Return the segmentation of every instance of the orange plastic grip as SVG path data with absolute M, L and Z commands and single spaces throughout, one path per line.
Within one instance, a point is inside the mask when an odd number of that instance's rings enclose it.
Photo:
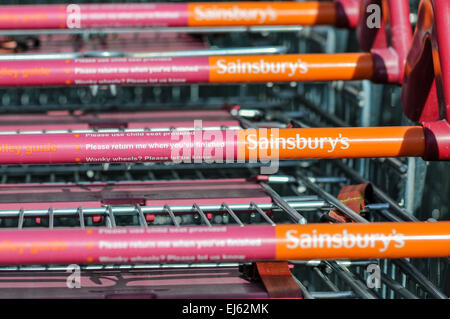
M 450 222 L 421 222 L 391 223 L 349 224 L 321 224 L 299 225 L 276 225 L 276 259 L 360 259 L 377 257 L 382 258 L 398 258 L 445 257 L 450 256 Z
M 423 156 L 425 147 L 424 129 L 419 126 L 377 127 L 319 128 L 289 129 L 250 129 L 238 131 L 238 159 L 255 159 L 264 160 L 277 159 L 281 160 L 311 158 L 353 158 L 376 157 L 418 157 Z
M 209 57 L 210 72 L 209 78 L 211 83 L 244 82 L 278 82 L 301 81 L 322 81 L 345 80 L 356 80 L 371 79 L 373 74 L 373 59 L 371 53 L 344 53 L 340 54 L 296 54 L 265 56 L 241 56 Z
M 330 2 L 307 2 L 303 3 L 291 2 L 218 2 L 214 3 L 192 3 L 188 4 L 188 26 L 240 26 L 263 25 L 333 25 L 336 21 L 336 7 L 334 3 Z

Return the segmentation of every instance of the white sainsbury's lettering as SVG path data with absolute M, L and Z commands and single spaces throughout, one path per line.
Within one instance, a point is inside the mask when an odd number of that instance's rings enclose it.
M 344 137 L 339 133 L 337 138 L 327 137 L 301 137 L 299 133 L 294 137 L 285 138 L 283 137 L 274 137 L 272 133 L 269 138 L 265 137 L 260 137 L 258 138 L 256 134 L 250 134 L 246 136 L 246 142 L 249 144 L 248 149 L 253 150 L 258 149 L 290 149 L 288 150 L 297 149 L 325 149 L 327 146 L 329 153 L 333 152 L 338 144 L 339 144 L 340 149 L 344 150 L 349 148 L 350 146 L 348 137 Z
M 397 233 L 394 228 L 390 234 L 376 233 L 372 234 L 350 233 L 345 229 L 340 233 L 331 234 L 325 233 L 319 233 L 319 235 L 315 229 L 310 233 L 303 233 L 299 234 L 297 230 L 290 230 L 286 232 L 286 238 L 289 243 L 285 246 L 290 249 L 303 248 L 301 249 L 316 248 L 332 248 L 337 249 L 344 248 L 349 249 L 357 247 L 358 248 L 374 248 L 381 242 L 380 252 L 384 252 L 388 249 L 392 242 L 395 248 L 400 248 L 404 247 L 405 243 L 403 234 Z
M 241 62 L 240 58 L 233 62 L 228 62 L 224 59 L 217 60 L 218 74 L 269 74 L 267 73 L 276 74 L 280 73 L 283 74 L 287 73 L 289 77 L 293 76 L 297 73 L 304 74 L 308 72 L 308 65 L 304 62 L 299 59 L 295 62 L 268 62 L 263 59 L 257 62 Z
M 264 23 L 268 21 L 273 21 L 277 19 L 277 13 L 269 5 L 265 9 L 261 8 L 257 8 L 245 9 L 234 6 L 231 8 L 219 8 L 215 6 L 208 8 L 198 5 L 194 10 L 194 19 L 201 21 L 217 20 L 232 21 L 238 21 L 247 20 L 258 21 L 258 23 Z

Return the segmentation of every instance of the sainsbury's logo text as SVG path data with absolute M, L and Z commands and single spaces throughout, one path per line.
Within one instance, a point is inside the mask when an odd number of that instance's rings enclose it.
M 228 63 L 226 59 L 218 59 L 216 65 L 218 74 L 285 74 L 290 77 L 291 77 L 298 73 L 301 74 L 306 74 L 308 71 L 308 65 L 304 62 L 299 59 L 294 62 L 267 62 L 262 57 L 259 61 L 255 62 L 242 62 L 239 58 L 235 61 L 229 61 Z
M 282 137 L 274 137 L 272 133 L 269 137 L 260 137 L 258 138 L 256 134 L 247 134 L 248 149 L 253 150 L 258 149 L 286 149 L 290 150 L 297 149 L 309 149 L 313 150 L 315 149 L 326 150 L 330 153 L 334 151 L 337 147 L 343 150 L 350 148 L 349 140 L 347 137 L 343 137 L 342 134 L 338 134 L 338 137 L 303 137 L 299 134 L 296 134 L 296 137 L 290 137 L 286 138 Z
M 293 229 L 286 232 L 287 245 L 285 246 L 289 249 L 313 249 L 317 248 L 338 249 L 346 248 L 347 249 L 359 248 L 363 249 L 368 248 L 378 248 L 379 252 L 386 252 L 390 247 L 401 248 L 405 246 L 404 234 L 398 233 L 394 228 L 389 234 L 379 233 L 368 234 L 356 233 L 350 233 L 345 228 L 342 232 L 333 234 L 323 233 L 317 233 L 317 230 L 314 230 L 310 233 L 300 233 L 296 230 Z
M 230 8 L 220 8 L 216 6 L 208 7 L 200 6 L 200 5 L 194 8 L 194 19 L 198 21 L 208 21 L 212 20 L 231 21 L 256 21 L 261 24 L 266 22 L 273 21 L 277 19 L 277 14 L 275 10 L 269 6 L 265 8 L 250 8 L 246 9 L 237 7 L 239 6 L 234 6 Z

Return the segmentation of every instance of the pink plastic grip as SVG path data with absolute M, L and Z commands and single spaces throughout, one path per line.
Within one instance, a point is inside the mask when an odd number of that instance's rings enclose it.
M 127 85 L 175 84 L 195 82 L 209 82 L 209 62 L 208 57 L 183 57 L 176 58 L 88 58 L 69 60 L 33 61 L 14 61 L 0 62 L 0 86 L 7 86 L 72 85 L 116 84 Z
M 131 26 L 135 27 L 144 26 L 187 26 L 188 22 L 188 13 L 187 4 L 133 4 L 82 4 L 78 5 L 72 4 L 66 5 L 62 4 L 52 5 L 9 5 L 0 7 L 0 29 L 55 29 L 78 28 L 107 27 L 120 27 Z
M 97 163 L 130 162 L 194 161 L 198 158 L 201 161 L 233 160 L 237 159 L 237 131 L 231 130 L 214 130 L 194 131 L 185 131 L 133 132 L 99 133 L 33 134 L 10 135 L 0 136 L 0 163 L 4 164 L 21 163 Z
M 448 37 L 450 28 L 450 2 L 446 0 L 422 0 L 419 7 L 418 20 L 411 48 L 408 54 L 402 91 L 402 101 L 405 114 L 413 121 L 422 123 L 425 129 L 426 137 L 426 151 L 424 159 L 429 160 L 450 160 L 450 42 Z

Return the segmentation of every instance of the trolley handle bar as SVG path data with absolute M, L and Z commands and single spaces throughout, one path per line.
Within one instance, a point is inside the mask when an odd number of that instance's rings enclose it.
M 136 162 L 234 162 L 259 161 L 268 163 L 280 160 L 290 160 L 310 158 L 356 158 L 379 157 L 419 157 L 425 155 L 426 136 L 422 127 L 418 126 L 398 127 L 367 127 L 280 129 L 207 130 L 120 132 L 104 130 L 99 132 L 79 133 L 8 134 L 0 135 L 0 164 L 93 163 Z
M 378 81 L 385 80 L 384 67 L 374 60 L 373 54 L 368 53 L 340 53 L 336 54 L 295 54 L 273 55 L 250 55 L 182 57 L 120 57 L 98 58 L 60 59 L 38 61 L 34 60 L 16 60 L 0 61 L 0 87 L 23 86 L 76 86 L 99 85 L 154 85 L 158 84 L 175 85 L 194 83 L 226 83 L 273 82 L 355 80 L 372 79 Z
M 249 1 L 237 2 L 173 3 L 143 4 L 96 4 L 64 5 L 60 4 L 52 5 L 8 5 L 0 6 L 0 29 L 64 29 L 110 27 L 199 27 L 234 26 L 285 25 L 334 25 L 346 27 L 355 27 L 358 20 L 359 10 L 359 0 L 337 0 L 333 2 L 325 2 L 313 1 L 297 3 L 288 1 L 284 2 L 253 2 Z
M 314 224 L 302 225 L 290 224 L 284 225 L 214 226 L 123 227 L 75 229 L 44 229 L 0 230 L 0 265 L 54 264 L 139 263 L 221 262 L 267 260 L 361 259 L 380 258 L 403 258 L 446 257 L 450 256 L 450 222 L 392 222 L 386 223 L 352 224 Z

